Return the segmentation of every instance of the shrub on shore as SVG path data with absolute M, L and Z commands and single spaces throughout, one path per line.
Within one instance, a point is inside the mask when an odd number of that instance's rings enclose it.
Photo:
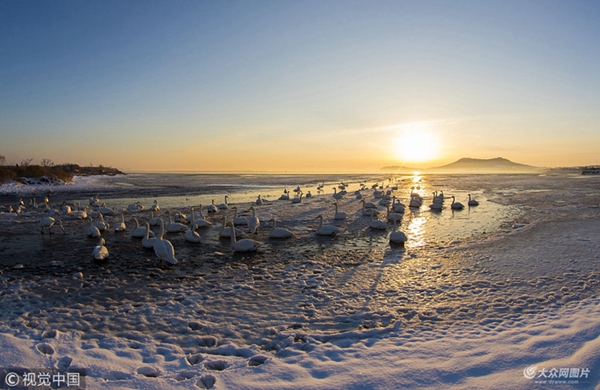
M 75 175 L 95 175 L 110 174 L 108 175 L 123 174 L 118 169 L 105 167 L 101 166 L 97 167 L 81 167 L 76 164 L 63 164 L 61 165 L 46 166 L 36 165 L 28 165 L 0 166 L 0 184 L 15 181 L 23 183 L 27 183 L 33 180 L 40 182 L 56 183 L 61 182 L 70 182 Z

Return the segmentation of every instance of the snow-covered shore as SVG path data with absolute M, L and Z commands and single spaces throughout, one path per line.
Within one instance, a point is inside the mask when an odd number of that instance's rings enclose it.
M 512 188 L 488 194 L 487 198 L 522 204 L 524 211 L 512 227 L 483 232 L 474 238 L 463 237 L 403 248 L 389 247 L 386 235 L 364 229 L 368 219 L 360 216 L 359 202 L 351 198 L 340 201 L 340 207 L 350 215 L 337 239 L 314 238 L 315 214 L 331 212 L 331 195 L 318 195 L 298 205 L 276 201 L 256 208 L 263 221 L 275 216 L 297 236 L 288 242 L 267 239 L 268 226 L 264 226 L 256 237 L 264 243 L 256 256 L 233 255 L 228 241 L 218 240 L 215 227 L 202 232 L 202 244 L 186 244 L 178 234 L 169 236 L 182 262 L 174 267 L 162 265 L 127 234 L 106 233 L 111 259 L 105 264 L 95 264 L 89 255 L 95 242 L 81 236 L 82 221 L 64 219 L 68 234 L 49 238 L 30 233 L 39 217 L 2 215 L 0 224 L 11 239 L 0 237 L 0 249 L 5 256 L 1 282 L 0 367 L 85 371 L 86 388 L 186 389 L 195 387 L 288 389 L 321 388 L 443 389 L 504 388 L 598 389 L 600 374 L 600 301 L 597 294 L 600 283 L 600 215 L 593 187 L 583 186 L 570 204 L 563 204 L 561 190 L 521 192 Z M 435 223 L 437 228 L 452 229 L 451 223 L 472 224 L 496 208 L 482 204 L 479 210 L 451 213 L 447 210 L 424 223 Z M 249 203 L 237 205 L 247 214 Z

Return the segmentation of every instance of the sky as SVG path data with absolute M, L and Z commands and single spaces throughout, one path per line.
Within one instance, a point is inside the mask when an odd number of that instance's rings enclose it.
M 372 172 L 389 165 L 428 167 L 443 165 L 463 157 L 484 158 L 504 157 L 519 163 L 548 167 L 600 164 L 600 1 L 335 1 L 200 1 L 25 0 L 0 2 L 0 152 L 11 165 L 32 157 L 34 164 L 46 158 L 55 163 L 111 166 L 126 171 L 209 171 Z

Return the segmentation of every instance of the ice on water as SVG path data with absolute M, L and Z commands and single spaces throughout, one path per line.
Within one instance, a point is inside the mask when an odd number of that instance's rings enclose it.
M 19 361 L 54 364 L 70 356 L 74 365 L 92 367 L 90 379 L 107 388 L 127 380 L 137 387 L 153 388 L 152 381 L 162 380 L 161 388 L 185 388 L 190 385 L 247 388 L 362 387 L 438 388 L 445 383 L 465 388 L 488 387 L 526 388 L 529 383 L 521 374 L 528 365 L 588 367 L 596 381 L 600 376 L 600 357 L 593 343 L 600 331 L 598 289 L 600 262 L 598 178 L 573 176 L 505 175 L 431 175 L 398 177 L 396 196 L 405 203 L 413 189 L 426 198 L 421 210 L 407 210 L 400 227 L 410 239 L 404 248 L 388 245 L 388 232 L 372 232 L 353 193 L 361 182 L 388 185 L 385 176 L 197 175 L 135 175 L 96 179 L 94 186 L 63 192 L 55 190 L 50 197 L 69 199 L 72 193 L 86 200 L 82 191 L 96 192 L 109 207 L 124 207 L 139 200 L 148 209 L 155 199 L 164 211 L 222 202 L 225 194 L 246 216 L 253 204 L 262 222 L 256 239 L 265 243 L 255 255 L 232 254 L 229 242 L 218 239 L 217 228 L 203 229 L 201 245 L 187 244 L 180 235 L 170 235 L 181 263 L 174 267 L 162 265 L 128 235 L 107 234 L 111 260 L 102 265 L 80 255 L 95 244 L 77 232 L 78 220 L 65 223 L 70 234 L 43 238 L 37 232 L 0 238 L 3 254 L 1 343 L 9 349 L 35 344 L 38 348 L 24 355 Z M 441 213 L 429 212 L 428 204 L 433 191 L 442 191 L 465 204 L 470 192 L 481 204 L 461 211 L 451 211 L 448 198 Z M 333 221 L 333 190 L 343 180 L 351 185 L 338 207 L 349 215 L 345 221 Z M 316 238 L 314 231 L 319 213 L 342 230 L 336 238 Z M 276 241 L 267 238 L 271 217 L 294 232 L 294 239 Z M 316 195 L 297 204 L 277 200 L 285 188 L 291 191 L 297 186 Z M 30 225 L 37 221 L 32 214 L 16 217 L 4 214 L 0 220 L 1 226 Z M 266 204 L 257 206 L 254 202 L 260 193 Z M 324 182 L 326 194 L 319 194 L 316 187 Z M 372 202 L 372 189 L 362 192 Z M 220 217 L 209 216 L 218 227 Z

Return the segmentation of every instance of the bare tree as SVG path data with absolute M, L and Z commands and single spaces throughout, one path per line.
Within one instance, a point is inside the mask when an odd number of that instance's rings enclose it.
M 6 157 L 4 155 L 0 155 L 0 166 L 1 166 L 5 165 L 6 161 Z
M 33 158 L 26 158 L 21 161 L 21 166 L 26 167 L 28 167 L 31 163 L 33 160 Z
M 41 161 L 41 165 L 44 167 L 50 167 L 54 165 L 54 163 L 49 159 L 42 159 Z

